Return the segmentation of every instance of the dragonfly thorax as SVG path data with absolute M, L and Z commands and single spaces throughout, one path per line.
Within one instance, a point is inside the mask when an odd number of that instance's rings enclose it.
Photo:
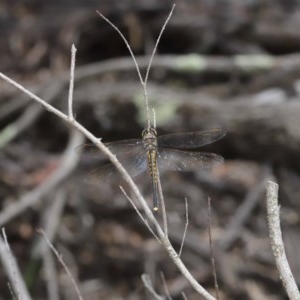
M 143 140 L 143 145 L 146 150 L 156 150 L 157 148 L 157 133 L 155 129 L 151 127 L 143 130 L 142 134 Z

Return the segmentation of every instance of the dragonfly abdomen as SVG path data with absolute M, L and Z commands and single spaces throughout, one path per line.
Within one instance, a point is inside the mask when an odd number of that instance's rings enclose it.
M 158 177 L 157 160 L 157 154 L 156 150 L 150 150 L 147 152 L 147 156 L 149 168 L 151 179 L 156 182 L 158 181 Z
M 147 156 L 149 169 L 152 187 L 153 195 L 153 208 L 156 212 L 158 209 L 158 176 L 157 157 L 157 151 L 155 150 L 148 150 L 147 152 Z

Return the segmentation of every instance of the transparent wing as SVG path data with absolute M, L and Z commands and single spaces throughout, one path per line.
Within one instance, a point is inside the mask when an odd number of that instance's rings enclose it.
M 118 156 L 117 154 L 117 157 L 120 162 L 129 174 L 133 177 L 134 177 L 142 173 L 147 170 L 147 159 L 146 154 L 143 148 L 141 148 L 139 152 L 135 149 L 135 153 L 131 153 L 125 156 Z M 98 177 L 110 179 L 113 176 L 119 176 L 116 174 L 118 174 L 117 170 L 113 164 L 109 163 L 96 170 L 95 173 L 100 176 Z
M 125 140 L 107 143 L 105 144 L 113 154 L 115 154 L 117 158 L 128 172 L 132 176 L 136 176 L 144 172 L 147 168 L 147 162 L 145 150 L 144 151 L 142 140 L 138 139 L 131 139 L 129 140 Z M 115 167 L 110 163 L 93 170 L 92 173 L 93 176 L 110 179 L 113 176 L 117 176 L 118 173 Z M 87 145 L 83 145 L 83 149 L 85 149 L 88 153 L 92 153 L 93 159 L 106 159 L 105 155 L 95 146 L 92 143 Z
M 142 145 L 142 140 L 140 139 L 128 139 L 126 140 L 116 141 L 112 142 L 104 143 L 114 154 L 119 155 L 125 155 L 130 152 L 134 150 L 134 148 L 139 147 L 139 145 Z M 105 155 L 92 143 L 88 143 L 77 146 L 75 150 L 78 152 L 95 153 L 98 157 L 100 156 L 103 158 Z
M 118 156 L 125 156 L 132 153 L 133 152 L 139 152 L 142 150 L 143 146 L 143 141 L 140 139 L 126 139 L 128 140 L 124 140 L 106 143 L 105 144 L 110 150 L 112 152 Z
M 164 148 L 159 150 L 158 157 L 158 166 L 160 170 L 185 171 L 195 171 L 200 169 L 216 167 L 224 162 L 224 158 L 219 155 L 213 153 L 193 152 L 184 151 L 173 149 Z
M 159 136 L 157 137 L 158 142 L 158 146 L 170 148 L 184 148 L 182 149 L 197 148 L 209 144 L 222 138 L 226 133 L 225 129 L 221 128 L 213 128 L 208 130 L 191 132 L 183 133 L 170 134 Z

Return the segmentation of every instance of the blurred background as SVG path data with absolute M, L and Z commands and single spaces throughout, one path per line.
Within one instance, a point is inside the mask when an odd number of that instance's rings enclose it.
M 225 164 L 216 168 L 189 173 L 165 172 L 161 177 L 168 215 L 170 238 L 175 248 L 179 250 L 186 221 L 185 198 L 188 202 L 189 226 L 181 257 L 195 277 L 208 291 L 215 293 L 210 257 L 208 233 L 208 198 L 211 198 L 211 229 L 221 299 L 287 299 L 279 278 L 270 246 L 265 205 L 265 182 L 270 178 L 280 184 L 281 223 L 288 257 L 295 277 L 300 280 L 299 237 L 300 103 L 300 1 L 266 0 L 262 1 L 186 0 L 179 1 L 162 37 L 151 69 L 148 86 L 150 109 L 155 108 L 158 134 L 185 132 L 220 127 L 227 131 L 226 137 L 198 150 L 217 153 L 225 158 Z M 0 85 L 0 225 L 5 228 L 8 240 L 33 299 L 75 299 L 74 288 L 57 259 L 51 256 L 43 238 L 36 230 L 41 227 L 63 257 L 77 281 L 84 299 L 153 299 L 146 290 L 141 279 L 143 273 L 148 274 L 157 293 L 165 295 L 162 274 L 172 299 L 182 299 L 182 291 L 189 300 L 200 299 L 140 220 L 120 190 L 119 184 L 130 194 L 125 182 L 116 176 L 106 179 L 99 176 L 98 171 L 105 159 L 100 152 L 81 145 L 87 143 L 62 121 L 1 80 Z M 146 122 L 142 88 L 135 67 L 124 42 L 114 29 L 96 14 L 97 9 L 112 21 L 127 38 L 144 74 L 157 37 L 172 7 L 173 1 L 146 0 L 134 1 L 33 1 L 15 1 L 3 0 L 0 4 L 0 70 L 61 110 L 66 113 L 71 44 L 75 44 L 77 52 L 74 99 L 74 113 L 77 121 L 105 142 L 140 137 Z M 152 207 L 150 180 L 147 174 L 134 179 Z M 0 299 L 11 298 L 6 271 L 0 266 Z

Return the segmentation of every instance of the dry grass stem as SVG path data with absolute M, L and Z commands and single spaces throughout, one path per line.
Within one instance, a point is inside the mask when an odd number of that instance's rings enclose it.
M 45 240 L 49 247 L 55 255 L 61 264 L 68 275 L 69 278 L 75 290 L 78 297 L 78 299 L 83 300 L 78 286 L 73 276 L 68 267 L 64 261 L 62 255 L 60 255 L 49 239 L 47 237 L 45 233 L 42 229 L 38 229 L 37 231 L 43 236 Z
M 76 49 L 74 44 L 73 43 L 71 50 L 71 58 L 70 77 L 69 91 L 68 100 L 68 115 L 71 121 L 72 120 L 74 119 L 73 114 L 73 100 L 74 82 L 75 63 L 76 57 L 76 53 L 77 49 Z
M 185 198 L 185 211 L 186 221 L 183 235 L 181 244 L 179 252 L 179 256 L 181 256 L 185 240 L 187 232 L 187 230 L 189 222 L 188 209 L 188 205 L 187 198 Z
M 211 260 L 212 270 L 214 281 L 215 290 L 216 294 L 216 299 L 219 299 L 219 288 L 217 275 L 216 270 L 214 255 L 213 248 L 213 243 L 212 239 L 211 226 L 212 222 L 211 221 L 211 200 L 209 196 L 208 199 L 208 230 L 209 238 L 210 256 Z
M 151 295 L 155 300 L 165 300 L 165 298 L 156 293 L 156 292 L 151 281 L 150 276 L 146 274 L 142 274 L 141 278 L 143 283 L 145 287 Z
M 4 270 L 6 271 L 6 275 L 8 276 L 10 284 L 9 285 L 11 290 L 12 288 L 13 289 L 16 299 L 29 300 L 33 299 L 31 298 L 24 281 L 21 273 L 19 269 L 15 258 L 11 252 L 4 228 L 2 228 L 2 233 L 3 239 L 0 235 L 0 256 Z M 12 290 L 11 291 L 13 294 Z

